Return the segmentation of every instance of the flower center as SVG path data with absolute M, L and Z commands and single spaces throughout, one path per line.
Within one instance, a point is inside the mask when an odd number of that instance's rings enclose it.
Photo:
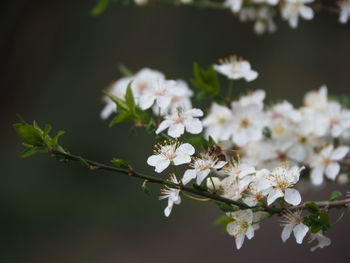
M 250 124 L 249 120 L 245 119 L 244 119 L 242 120 L 241 121 L 240 126 L 244 128 L 246 128 L 250 126 Z

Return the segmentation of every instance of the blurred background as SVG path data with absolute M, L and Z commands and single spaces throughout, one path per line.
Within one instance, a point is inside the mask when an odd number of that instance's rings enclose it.
M 292 237 L 285 245 L 280 240 L 281 229 L 275 219 L 267 221 L 252 240 L 246 242 L 240 251 L 236 251 L 233 239 L 212 226 L 212 222 L 221 215 L 216 206 L 185 199 L 181 206 L 176 206 L 168 219 L 162 214 L 167 202 L 157 201 L 159 187 L 152 187 L 150 197 L 140 191 L 141 181 L 100 171 L 89 171 L 74 163 L 63 164 L 45 155 L 38 155 L 28 159 L 20 159 L 21 143 L 11 127 L 18 112 L 27 120 L 37 120 L 41 125 L 48 123 L 67 132 L 60 142 L 72 152 L 99 161 L 109 161 L 113 156 L 130 160 L 135 168 L 145 172 L 152 172 L 145 162 L 152 149 L 153 139 L 142 131 L 130 132 L 130 125 L 121 125 L 110 129 L 107 122 L 100 119 L 99 114 L 103 106 L 101 92 L 112 81 L 120 77 L 117 64 L 123 63 L 135 72 L 145 66 L 160 70 L 169 78 L 191 79 L 193 60 L 206 66 L 229 54 L 238 54 L 251 62 L 260 75 L 257 80 L 248 84 L 241 82 L 235 86 L 235 95 L 245 90 L 261 88 L 267 91 L 269 101 L 284 98 L 298 104 L 307 90 L 314 89 L 325 83 L 332 94 L 349 94 L 350 73 L 350 24 L 344 26 L 337 23 L 337 17 L 320 13 L 312 22 L 301 21 L 299 29 L 291 30 L 286 23 L 278 20 L 278 32 L 272 35 L 257 36 L 253 33 L 252 24 L 241 24 L 227 11 L 165 6 L 138 7 L 132 6 L 113 6 L 97 18 L 90 15 L 96 0 L 11 0 L 0 3 L 0 84 L 1 90 L 0 123 L 0 262 L 52 263 L 99 262 L 233 262 L 241 260 L 245 262 L 311 262 L 347 261 L 350 229 L 349 215 L 328 233 L 333 242 L 332 246 L 310 254 L 308 246 L 297 245 Z M 326 198 L 335 185 L 319 191 L 309 191 L 303 199 Z

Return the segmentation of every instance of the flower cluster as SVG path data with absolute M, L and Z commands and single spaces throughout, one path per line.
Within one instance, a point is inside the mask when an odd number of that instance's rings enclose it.
M 204 119 L 205 133 L 207 137 L 211 136 L 216 141 L 230 140 L 239 148 L 242 158 L 245 162 L 260 168 L 272 168 L 284 161 L 290 161 L 293 165 L 306 166 L 311 169 L 311 181 L 315 186 L 323 183 L 325 177 L 334 181 L 340 171 L 340 162 L 347 156 L 349 149 L 348 145 L 350 137 L 350 110 L 343 108 L 338 102 L 328 100 L 327 89 L 324 85 L 319 90 L 310 92 L 305 95 L 303 107 L 296 109 L 287 101 L 280 102 L 265 109 L 263 103 L 266 93 L 260 89 L 231 103 L 231 107 L 216 104 L 212 105 L 209 113 Z
M 251 21 L 254 22 L 254 30 L 258 35 L 267 32 L 271 33 L 276 31 L 277 27 L 274 21 L 277 13 L 280 13 L 281 18 L 287 22 L 293 28 L 297 28 L 300 18 L 307 20 L 313 20 L 316 11 L 323 10 L 328 10 L 332 13 L 336 13 L 339 17 L 338 19 L 340 23 L 344 24 L 349 21 L 350 13 L 350 0 L 338 0 L 334 3 L 328 6 L 323 6 L 323 3 L 319 3 L 315 0 L 225 0 L 222 2 L 209 2 L 208 7 L 216 6 L 221 7 L 225 7 L 231 10 L 238 17 L 241 22 Z M 179 0 L 180 4 L 186 5 L 187 4 L 196 5 L 196 0 Z M 148 0 L 135 0 L 136 5 L 144 5 L 148 3 Z M 205 7 L 205 3 L 201 3 L 198 0 L 198 6 Z
M 143 69 L 133 76 L 119 79 L 109 91 L 112 95 L 126 101 L 127 86 L 131 87 L 134 102 L 139 108 L 155 115 L 158 123 L 153 131 L 155 134 L 170 138 L 155 145 L 155 149 L 152 155 L 148 157 L 147 164 L 153 167 L 157 174 L 171 169 L 170 176 L 161 191 L 160 199 L 167 199 L 168 203 L 164 211 L 165 216 L 169 216 L 175 204 L 180 204 L 183 191 L 188 190 L 188 185 L 193 185 L 199 189 L 188 191 L 193 194 L 204 191 L 206 197 L 214 196 L 231 204 L 224 208 L 227 233 L 235 238 L 237 250 L 241 247 L 245 238 L 251 239 L 262 221 L 271 216 L 277 210 L 283 213 L 281 238 L 284 243 L 293 232 L 297 243 L 301 244 L 306 234 L 310 232 L 310 240 L 318 239 L 319 245 L 314 248 L 327 246 L 331 241 L 323 234 L 329 227 L 328 217 L 325 212 L 311 207 L 309 216 L 302 216 L 302 198 L 297 186 L 300 179 L 309 175 L 312 184 L 316 186 L 322 184 L 325 178 L 335 180 L 341 170 L 341 164 L 345 159 L 349 151 L 350 133 L 350 110 L 342 107 L 340 103 L 329 99 L 326 86 L 322 86 L 319 90 L 309 92 L 305 95 L 303 105 L 297 109 L 291 103 L 284 101 L 268 106 L 264 106 L 265 91 L 257 90 L 228 103 L 213 103 L 205 116 L 202 110 L 193 107 L 190 99 L 192 92 L 183 80 L 166 80 L 162 73 L 148 69 Z M 258 77 L 258 73 L 252 69 L 249 62 L 233 56 L 213 66 L 212 70 L 226 76 L 231 81 L 242 79 L 248 82 L 252 81 Z M 186 133 L 194 135 L 206 142 L 206 146 L 197 147 L 187 141 Z M 112 113 L 114 104 L 110 99 L 106 99 L 107 104 L 101 114 L 104 119 Z M 198 201 L 197 196 L 185 195 Z
M 192 90 L 190 90 L 186 82 L 182 80 L 166 80 L 164 74 L 158 71 L 147 68 L 144 68 L 132 76 L 121 78 L 111 85 L 107 91 L 111 95 L 124 100 L 128 84 L 130 84 L 132 89 L 133 95 L 136 103 L 142 110 L 146 110 L 152 108 L 156 115 L 162 115 L 175 113 L 180 106 L 183 111 L 193 108 L 192 106 L 190 98 L 193 94 Z M 105 97 L 106 106 L 104 108 L 101 113 L 101 119 L 107 119 L 112 113 L 117 111 L 115 103 L 109 98 Z

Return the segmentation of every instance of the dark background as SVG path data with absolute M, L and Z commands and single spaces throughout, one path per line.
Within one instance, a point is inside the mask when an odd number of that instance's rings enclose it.
M 198 9 L 187 7 L 155 6 L 150 7 L 114 6 L 98 17 L 90 16 L 95 0 L 58 1 L 36 0 L 7 0 L 0 3 L 0 84 L 1 90 L 0 117 L 0 262 L 34 262 L 38 263 L 109 262 L 248 262 L 344 262 L 348 261 L 349 235 L 349 215 L 328 233 L 333 243 L 331 247 L 311 253 L 308 246 L 297 245 L 293 238 L 283 245 L 280 238 L 281 229 L 276 219 L 268 220 L 252 241 L 246 241 L 241 251 L 235 251 L 233 239 L 210 224 L 221 214 L 214 205 L 185 200 L 181 206 L 176 206 L 169 219 L 162 216 L 166 202 L 157 202 L 158 188 L 153 186 L 151 197 L 140 192 L 140 181 L 99 171 L 91 172 L 74 163 L 63 164 L 44 154 L 21 160 L 18 155 L 22 147 L 11 126 L 15 119 L 15 114 L 19 113 L 27 120 L 37 120 L 41 124 L 50 123 L 56 128 L 68 131 L 61 141 L 70 151 L 102 162 L 117 156 L 129 160 L 135 168 L 147 172 L 151 172 L 145 161 L 151 152 L 154 141 L 141 130 L 134 135 L 127 124 L 110 129 L 105 121 L 99 120 L 99 113 L 102 108 L 101 92 L 111 81 L 120 77 L 117 68 L 119 62 L 136 71 L 145 66 L 161 70 L 170 78 L 191 79 L 193 61 L 208 65 L 229 54 L 237 54 L 249 60 L 260 75 L 256 81 L 248 84 L 241 82 L 235 86 L 235 95 L 246 89 L 262 88 L 267 90 L 269 101 L 284 98 L 298 104 L 307 90 L 317 88 L 325 82 L 333 94 L 349 94 L 350 70 L 350 25 L 339 25 L 335 16 L 319 15 L 311 22 L 301 21 L 299 29 L 291 30 L 285 22 L 278 21 L 279 31 L 273 35 L 255 36 L 251 24 L 241 24 L 227 11 Z M 302 196 L 306 199 L 326 198 L 335 185 L 322 191 L 310 191 Z

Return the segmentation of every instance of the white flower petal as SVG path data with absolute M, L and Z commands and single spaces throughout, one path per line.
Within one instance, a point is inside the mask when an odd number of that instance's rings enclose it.
M 219 162 L 215 163 L 216 164 L 212 166 L 212 168 L 217 169 L 219 169 L 225 166 L 227 163 L 226 161 L 217 161 Z
M 203 128 L 202 122 L 198 119 L 191 119 L 186 121 L 185 120 L 185 125 L 187 132 L 191 133 L 192 134 L 198 134 L 202 132 Z
M 160 173 L 166 169 L 170 164 L 170 161 L 166 159 L 162 159 L 158 161 L 155 166 L 155 170 L 156 172 Z
M 287 238 L 288 240 L 293 230 L 293 226 L 294 228 L 293 224 L 288 224 L 286 225 L 285 225 L 282 231 L 281 236 L 283 242 L 286 242 Z
M 325 170 L 325 173 L 328 179 L 329 178 L 331 180 L 335 180 L 335 179 L 338 174 L 340 170 L 340 166 L 339 164 L 335 162 L 332 162 L 328 164 Z
M 273 189 L 272 189 L 269 194 L 267 198 L 267 203 L 268 205 L 272 204 L 275 200 L 284 195 L 282 191 L 278 189 L 277 190 Z
M 301 6 L 299 11 L 302 18 L 307 19 L 305 20 L 310 20 L 314 17 L 314 13 L 312 9 L 313 8 L 311 8 L 307 6 L 303 5 L 304 6 Z
M 142 110 L 144 110 L 150 108 L 154 102 L 155 98 L 154 96 L 149 94 L 146 94 L 140 97 L 140 99 L 139 104 Z
M 197 178 L 196 182 L 199 186 L 201 184 L 203 180 L 207 177 L 210 172 L 210 169 L 208 169 L 201 171 L 197 172 Z
M 156 102 L 158 106 L 162 109 L 166 109 L 169 105 L 171 101 L 171 97 L 169 96 L 161 96 L 157 98 Z
M 248 239 L 252 239 L 254 236 L 254 228 L 250 225 L 247 230 L 246 233 L 246 235 Z
M 156 134 L 158 134 L 168 128 L 169 128 L 169 127 L 172 123 L 173 122 L 169 120 L 165 120 L 161 122 L 157 130 L 156 129 Z
M 202 110 L 201 109 L 197 109 L 195 108 L 190 110 L 187 112 L 191 113 L 191 116 L 194 117 L 202 117 L 204 115 Z
M 169 216 L 171 212 L 173 207 L 173 203 L 169 201 L 168 204 L 169 205 L 165 208 L 164 213 L 166 217 L 170 217 Z
M 246 234 L 240 234 L 235 237 L 235 241 L 237 249 L 240 249 L 242 246 L 244 241 L 245 235 Z
M 182 179 L 182 182 L 185 186 L 190 180 L 191 182 L 191 180 L 196 178 L 196 170 L 194 169 L 189 169 L 187 170 L 186 170 Z
M 349 147 L 345 146 L 340 146 L 336 148 L 333 152 L 331 156 L 331 159 L 337 161 L 341 160 L 342 159 L 347 155 L 349 151 Z
M 181 144 L 176 150 L 176 154 L 182 154 L 193 155 L 195 153 L 195 149 L 194 148 L 191 144 L 187 143 L 183 143 L 185 144 Z
M 299 191 L 295 189 L 286 189 L 284 198 L 286 202 L 290 204 L 295 206 L 301 203 L 301 197 Z
M 147 160 L 147 164 L 151 166 L 156 166 L 156 164 L 160 161 L 164 159 L 161 155 L 154 155 L 150 156 Z
M 323 182 L 323 176 L 324 170 L 324 166 L 318 166 L 314 168 L 313 168 L 310 175 L 311 181 L 313 185 L 321 185 Z
M 299 244 L 301 244 L 303 240 L 309 229 L 307 226 L 302 223 L 301 223 L 297 225 L 296 225 L 293 230 L 294 235 L 296 239 L 296 242 Z
M 184 132 L 184 125 L 180 123 L 179 124 L 171 125 L 168 130 L 168 135 L 174 138 L 177 138 L 181 136 Z
M 173 161 L 175 165 L 179 165 L 191 162 L 191 158 L 190 155 L 184 154 L 177 154 L 177 156 L 175 157 Z

